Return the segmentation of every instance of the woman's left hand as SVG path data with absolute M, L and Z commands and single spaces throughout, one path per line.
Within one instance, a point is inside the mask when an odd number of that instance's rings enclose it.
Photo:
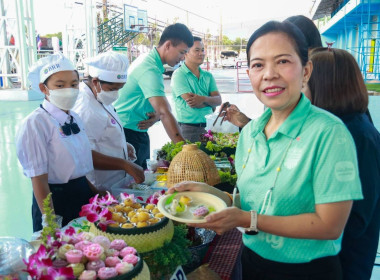
M 210 214 L 206 217 L 207 223 L 188 224 L 188 226 L 204 228 L 210 229 L 214 231 L 220 235 L 234 228 L 239 227 L 249 227 L 250 223 L 250 213 L 235 207 L 229 207 L 217 213 Z

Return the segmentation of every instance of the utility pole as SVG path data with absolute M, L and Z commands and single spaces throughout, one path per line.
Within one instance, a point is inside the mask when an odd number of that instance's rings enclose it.
M 103 2 L 102 8 L 103 14 L 103 22 L 107 21 L 108 19 L 108 15 L 107 4 L 107 0 L 102 0 Z

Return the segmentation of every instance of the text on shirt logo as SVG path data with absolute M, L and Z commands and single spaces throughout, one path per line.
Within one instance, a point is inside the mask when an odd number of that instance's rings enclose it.
M 259 233 L 261 234 L 257 235 L 260 240 L 270 244 L 270 246 L 274 249 L 280 249 L 283 247 L 284 243 L 284 237 L 279 236 L 271 234 L 263 233 L 265 232 L 261 232 Z
M 335 177 L 336 177 L 338 181 L 344 182 L 351 181 L 355 179 L 355 173 L 356 175 L 354 164 L 350 161 L 340 161 L 335 164 Z

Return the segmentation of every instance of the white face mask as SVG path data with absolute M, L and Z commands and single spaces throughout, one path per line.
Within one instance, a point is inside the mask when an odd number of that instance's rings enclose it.
M 95 89 L 97 94 L 97 100 L 101 102 L 101 103 L 105 105 L 109 105 L 118 99 L 119 96 L 118 91 L 119 90 L 111 91 L 104 91 L 101 87 L 100 82 L 99 84 L 101 89 L 99 93 L 98 93 L 95 85 Z
M 49 96 L 48 96 L 50 103 L 63 110 L 68 110 L 72 109 L 77 99 L 79 93 L 79 89 L 73 88 L 66 88 L 51 90 L 46 87 L 49 91 Z
M 97 100 L 98 100 L 105 105 L 109 105 L 118 99 L 119 95 L 118 90 L 114 91 L 104 91 L 103 89 L 98 93 L 97 94 Z

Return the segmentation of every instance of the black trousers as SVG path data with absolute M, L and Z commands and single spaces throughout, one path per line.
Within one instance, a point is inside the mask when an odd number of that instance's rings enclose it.
M 243 280 L 341 280 L 342 276 L 341 265 L 338 256 L 332 256 L 320 258 L 307 263 L 284 263 L 267 260 L 258 255 L 244 245 L 241 259 L 242 267 Z
M 137 160 L 134 162 L 143 168 L 144 170 L 147 169 L 147 165 L 146 160 L 150 158 L 150 140 L 149 136 L 147 132 L 140 132 L 125 128 L 124 127 L 124 132 L 126 139 L 127 142 L 133 145 L 136 151 Z
M 94 194 L 90 188 L 85 176 L 79 178 L 71 180 L 65 184 L 49 184 L 49 187 L 52 194 L 52 200 L 54 208 L 55 214 L 59 215 L 63 217 L 62 226 L 66 225 L 72 220 L 78 217 L 82 206 L 89 203 L 89 200 Z M 33 229 L 34 232 L 38 231 L 42 229 L 42 215 L 37 203 L 35 196 L 33 195 L 32 211 Z

